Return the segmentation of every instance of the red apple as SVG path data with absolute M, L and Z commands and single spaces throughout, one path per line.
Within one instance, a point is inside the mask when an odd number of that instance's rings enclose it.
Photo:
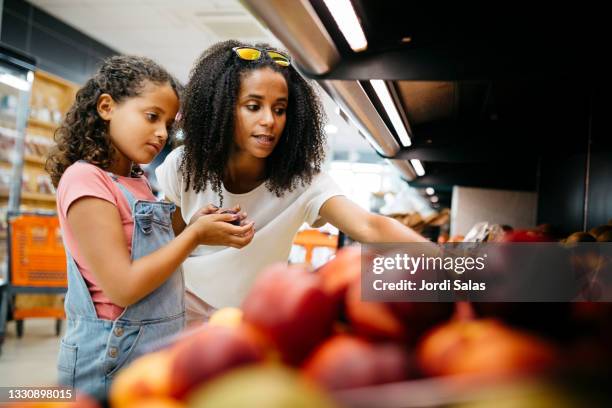
M 325 387 L 334 390 L 352 388 L 405 380 L 408 376 L 409 370 L 409 359 L 407 354 L 400 346 L 393 344 L 373 344 L 356 337 L 345 335 L 336 335 L 321 344 L 307 360 L 302 368 L 304 375 Z
M 554 242 L 554 239 L 544 233 L 540 231 L 528 230 L 514 230 L 505 234 L 502 242 Z
M 261 331 L 279 350 L 284 361 L 290 364 L 298 364 L 325 338 L 330 334 L 336 316 L 333 301 L 321 288 L 320 277 L 304 268 L 295 266 L 291 267 L 284 264 L 276 264 L 267 268 L 257 280 L 245 299 L 242 306 L 244 321 Z

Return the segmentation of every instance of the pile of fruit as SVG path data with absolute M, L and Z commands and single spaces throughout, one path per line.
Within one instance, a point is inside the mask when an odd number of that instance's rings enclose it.
M 551 322 L 576 320 L 595 327 L 605 327 L 610 308 L 587 304 L 545 304 L 540 306 L 531 304 L 393 303 L 365 302 L 361 300 L 361 249 L 351 247 L 341 250 L 335 258 L 314 273 L 303 267 L 278 264 L 264 270 L 239 309 L 221 309 L 204 325 L 187 333 L 169 347 L 142 357 L 123 370 L 115 380 L 109 397 L 112 408 L 141 407 L 329 407 L 338 406 L 334 395 L 343 390 L 441 376 L 472 375 L 506 378 L 518 375 L 548 373 L 577 362 L 587 365 L 610 355 L 604 348 L 559 337 L 564 327 L 548 327 Z M 592 338 L 602 346 L 610 337 L 597 335 Z M 540 329 L 533 319 L 542 319 Z

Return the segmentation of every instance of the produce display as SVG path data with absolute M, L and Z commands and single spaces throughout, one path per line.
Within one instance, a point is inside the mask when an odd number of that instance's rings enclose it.
M 231 407 L 347 407 L 392 406 L 490 406 L 502 397 L 520 404 L 511 406 L 606 406 L 608 395 L 574 394 L 571 388 L 540 386 L 537 380 L 588 374 L 597 381 L 608 378 L 612 332 L 609 325 L 612 307 L 605 303 L 468 303 L 365 302 L 361 300 L 361 248 L 348 247 L 340 250 L 334 259 L 314 271 L 303 266 L 276 264 L 263 270 L 240 307 L 217 310 L 208 322 L 187 331 L 165 347 L 141 357 L 118 373 L 105 403 L 113 408 L 154 407 L 176 408 Z M 553 239 L 543 231 L 512 230 L 508 228 L 486 228 L 479 230 L 479 240 L 506 242 L 545 242 Z M 82 402 L 72 406 L 96 407 L 96 402 L 80 395 Z M 497 388 L 509 382 L 510 388 Z M 582 234 L 577 242 L 585 242 Z
M 552 376 L 574 370 L 593 370 L 612 356 L 605 346 L 612 336 L 605 328 L 612 311 L 608 304 L 566 303 L 562 304 L 490 303 L 383 303 L 362 301 L 360 294 L 361 251 L 357 246 L 341 249 L 335 258 L 314 272 L 302 266 L 274 265 L 263 271 L 239 309 L 220 309 L 209 321 L 162 350 L 142 357 L 119 373 L 110 394 L 110 407 L 122 408 L 137 406 L 204 407 L 251 407 L 346 406 L 346 393 L 393 384 L 408 386 L 427 379 L 433 381 L 474 376 L 498 379 Z M 507 240 L 539 241 L 542 234 L 514 231 L 506 236 Z M 546 401 L 560 400 L 556 398 L 538 396 Z M 266 401 L 263 406 L 253 401 Z

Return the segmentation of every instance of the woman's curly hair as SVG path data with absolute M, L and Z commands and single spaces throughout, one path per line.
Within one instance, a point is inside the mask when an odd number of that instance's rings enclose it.
M 179 97 L 180 91 L 180 84 L 163 68 L 153 61 L 145 57 L 127 56 L 113 56 L 104 60 L 95 75 L 77 92 L 75 101 L 65 116 L 60 126 L 55 132 L 55 140 L 57 144 L 50 153 L 45 166 L 46 171 L 50 174 L 54 187 L 58 185 L 60 179 L 67 167 L 80 160 L 84 160 L 103 169 L 109 169 L 113 161 L 114 151 L 108 133 L 108 123 L 99 116 L 97 109 L 98 98 L 105 93 L 109 94 L 117 104 L 128 98 L 139 96 L 148 82 L 156 84 L 169 84 Z M 131 171 L 131 176 L 139 176 L 143 174 L 143 170 L 135 163 Z
M 191 72 L 189 81 L 185 88 L 180 120 L 178 125 L 184 133 L 184 150 L 180 168 L 186 182 L 185 192 L 191 187 L 196 192 L 204 190 L 209 182 L 212 189 L 219 194 L 222 206 L 221 185 L 234 141 L 235 108 L 240 89 L 241 79 L 246 73 L 263 68 L 268 68 L 283 75 L 288 85 L 289 99 L 286 114 L 286 124 L 278 144 L 266 161 L 266 187 L 280 197 L 286 191 L 292 191 L 298 184 L 307 185 L 319 171 L 325 154 L 324 114 L 317 95 L 309 83 L 291 66 L 287 67 L 279 66 L 265 53 L 257 61 L 246 61 L 239 58 L 231 48 L 236 47 L 249 47 L 253 46 L 232 40 L 214 44 L 202 54 Z M 257 49 L 270 48 L 267 44 L 256 44 Z

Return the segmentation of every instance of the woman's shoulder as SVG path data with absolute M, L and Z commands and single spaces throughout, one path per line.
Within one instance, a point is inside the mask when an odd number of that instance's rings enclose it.
M 304 191 L 313 191 L 330 188 L 336 188 L 337 184 L 331 176 L 324 171 L 317 172 L 319 173 L 314 174 L 310 183 L 304 187 Z
M 164 163 L 169 162 L 176 162 L 180 163 L 181 158 L 182 159 L 184 152 L 184 146 L 182 145 L 175 148 L 171 151 L 168 154 L 164 160 Z
M 180 166 L 182 159 L 184 150 L 184 146 L 179 146 L 173 150 L 165 157 L 163 161 L 156 169 L 156 174 L 158 179 L 163 176 L 164 173 L 171 173 L 177 175 L 180 170 Z

